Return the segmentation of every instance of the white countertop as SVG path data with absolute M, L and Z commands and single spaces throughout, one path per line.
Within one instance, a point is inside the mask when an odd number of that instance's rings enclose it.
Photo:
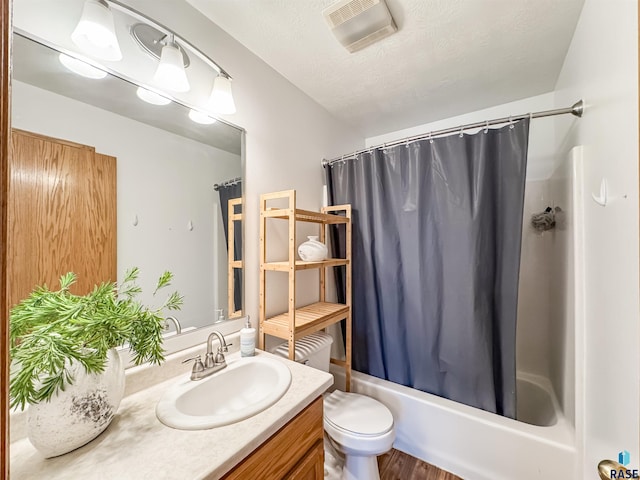
M 160 377 L 165 367 L 149 367 L 127 373 L 127 392 L 112 423 L 100 436 L 81 448 L 56 458 L 44 459 L 27 439 L 14 434 L 10 450 L 10 472 L 12 480 L 41 479 L 87 480 L 92 479 L 162 479 L 183 480 L 221 477 L 300 412 L 332 384 L 333 378 L 330 374 L 260 351 L 256 354 L 277 358 L 286 363 L 292 374 L 291 385 L 283 397 L 271 407 L 250 418 L 234 424 L 206 430 L 188 431 L 173 429 L 162 424 L 155 416 L 156 404 L 166 389 L 178 381 L 189 376 L 190 366 L 179 366 L 179 360 L 193 354 L 193 348 L 167 363 L 166 371 L 185 371 L 180 375 L 136 391 L 144 383 Z M 227 355 L 228 363 L 239 358 L 239 352 Z M 16 418 L 16 423 L 25 420 Z

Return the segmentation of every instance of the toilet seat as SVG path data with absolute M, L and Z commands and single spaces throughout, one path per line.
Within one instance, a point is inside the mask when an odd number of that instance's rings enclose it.
M 324 398 L 324 418 L 325 424 L 347 435 L 361 437 L 378 437 L 389 433 L 393 428 L 393 416 L 386 406 L 374 399 L 360 394 L 336 391 Z

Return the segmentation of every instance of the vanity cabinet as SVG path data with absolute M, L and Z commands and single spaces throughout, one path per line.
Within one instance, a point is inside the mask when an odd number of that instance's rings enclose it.
M 323 408 L 322 397 L 318 397 L 298 415 L 289 422 L 222 478 L 226 480 L 245 480 L 250 479 L 273 480 L 289 479 L 304 480 L 322 480 L 324 475 L 323 422 Z
M 323 207 L 320 212 L 298 209 L 296 205 L 296 190 L 279 191 L 260 195 L 260 296 L 259 347 L 264 350 L 266 334 L 288 340 L 289 346 L 288 356 L 290 360 L 295 361 L 295 342 L 306 335 L 316 332 L 343 320 L 346 320 L 345 360 L 331 358 L 331 363 L 341 366 L 345 369 L 346 392 L 350 390 L 351 372 L 351 241 L 351 205 L 344 205 Z M 297 259 L 296 224 L 299 222 L 314 223 L 320 226 L 319 241 L 326 244 L 329 227 L 342 225 L 345 230 L 345 258 L 331 258 L 320 261 L 303 261 Z M 288 275 L 288 308 L 286 312 L 267 318 L 266 294 L 267 272 L 280 272 Z M 269 220 L 287 221 L 288 231 L 287 261 L 267 262 L 267 224 Z M 317 302 L 301 307 L 296 307 L 296 272 L 303 270 L 317 270 L 319 274 L 319 298 Z M 344 267 L 346 272 L 345 279 L 345 303 L 328 302 L 326 298 L 326 276 L 328 267 Z M 279 203 L 280 207 L 270 207 L 269 204 Z M 286 202 L 286 207 L 281 206 Z

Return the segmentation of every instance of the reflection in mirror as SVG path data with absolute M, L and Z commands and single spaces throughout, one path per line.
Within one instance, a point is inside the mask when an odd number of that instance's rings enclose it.
M 229 318 L 242 317 L 242 270 L 243 266 L 242 257 L 242 189 L 241 178 L 239 177 L 213 186 L 219 192 L 228 256 L 228 306 Z
M 227 248 L 229 198 L 241 195 L 242 173 L 241 156 L 242 130 L 219 121 L 207 125 L 193 122 L 189 117 L 189 108 L 174 102 L 164 105 L 153 105 L 138 98 L 136 85 L 109 74 L 100 79 L 90 79 L 71 72 L 60 63 L 58 51 L 15 33 L 12 110 L 14 128 L 95 149 L 95 153 L 116 158 L 117 252 L 117 273 L 119 281 L 128 267 L 137 266 L 141 269 L 140 284 L 144 292 L 152 292 L 155 281 L 162 271 L 169 270 L 175 274 L 173 285 L 185 298 L 183 309 L 176 315 L 184 332 L 211 324 L 220 319 L 242 311 L 241 228 L 233 214 L 231 220 L 235 225 L 231 250 Z M 234 253 L 232 266 L 227 262 L 230 250 Z M 142 302 L 154 303 L 150 293 Z M 67 218 L 68 225 L 73 225 L 74 218 Z

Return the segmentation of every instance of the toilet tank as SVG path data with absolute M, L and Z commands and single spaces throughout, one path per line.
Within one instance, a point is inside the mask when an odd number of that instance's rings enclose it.
M 330 363 L 330 352 L 333 339 L 329 334 L 322 332 L 316 332 L 300 339 L 295 342 L 295 360 L 317 369 L 328 372 Z M 271 353 L 288 358 L 288 342 L 284 342 L 273 349 Z

